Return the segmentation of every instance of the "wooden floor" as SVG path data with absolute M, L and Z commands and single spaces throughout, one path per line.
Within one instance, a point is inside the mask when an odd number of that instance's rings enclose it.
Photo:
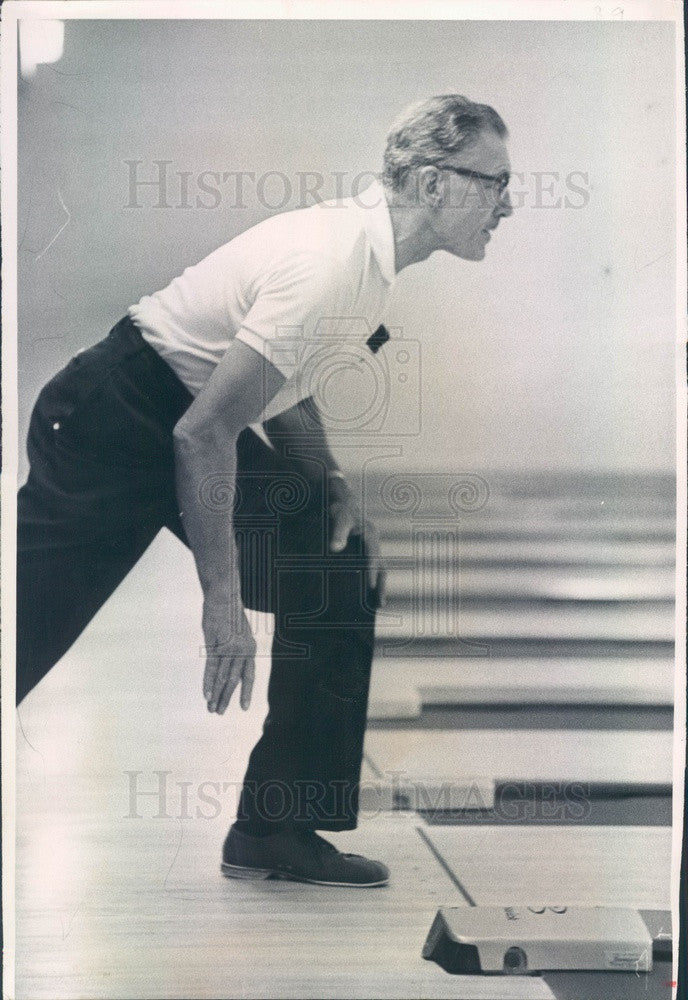
M 673 764 L 671 731 L 643 732 L 532 730 L 479 730 L 426 732 L 405 730 L 369 731 L 366 738 L 366 751 L 370 761 L 380 773 L 401 773 L 413 779 L 434 775 L 447 781 L 475 778 L 492 778 L 495 782 L 516 781 L 544 782 L 563 781 L 622 785 L 671 785 Z
M 369 719 L 416 718 L 424 707 L 443 705 L 466 706 L 474 705 L 611 706 L 673 705 L 674 696 L 674 664 L 671 658 L 642 659 L 600 657 L 590 660 L 575 658 L 564 659 L 550 656 L 542 658 L 424 658 L 421 664 L 415 657 L 378 658 L 374 666 L 369 707 Z
M 460 883 L 478 905 L 539 904 L 543 905 L 624 906 L 640 909 L 669 910 L 670 904 L 671 829 L 667 827 L 577 827 L 491 827 L 433 828 L 426 833 Z
M 236 789 L 264 715 L 267 662 L 259 659 L 259 679 L 251 712 L 209 717 L 201 698 L 197 601 L 179 598 L 193 583 L 191 562 L 174 540 L 161 536 L 81 640 L 18 710 L 17 845 L 17 997 L 22 998 L 275 997 L 426 997 L 505 998 L 503 983 L 473 977 L 460 983 L 421 957 L 422 944 L 439 905 L 462 905 L 463 899 L 416 829 L 423 822 L 414 814 L 380 812 L 363 818 L 359 831 L 332 837 L 339 846 L 386 860 L 394 872 L 390 887 L 374 890 L 334 890 L 283 883 L 245 883 L 224 879 L 219 873 L 220 847 L 236 805 Z M 509 982 L 508 997 L 536 1000 L 552 996 L 542 979 Z M 151 593 L 154 607 L 149 628 L 140 609 L 140 593 Z M 173 580 L 161 571 L 171 560 L 178 572 Z
M 129 821 L 90 811 L 73 820 L 57 821 L 48 837 L 45 830 L 25 831 L 20 841 L 22 855 L 17 997 L 71 998 L 76 997 L 438 997 L 495 998 L 505 996 L 497 982 L 472 978 L 459 984 L 419 955 L 424 938 L 438 906 L 463 902 L 417 834 L 415 817 L 387 816 L 353 836 L 335 838 L 338 844 L 384 856 L 395 872 L 390 886 L 377 890 L 332 890 L 280 882 L 248 883 L 223 879 L 218 872 L 218 845 L 225 823 L 195 820 Z M 542 981 L 516 982 L 508 997 L 538 998 L 551 996 Z M 40 878 L 30 868 L 41 863 Z
M 389 887 L 373 890 L 333 890 L 280 882 L 246 883 L 224 879 L 219 872 L 221 843 L 234 815 L 240 781 L 265 713 L 271 619 L 252 614 L 259 645 L 258 676 L 251 711 L 210 717 L 201 696 L 200 594 L 191 556 L 164 532 L 70 652 L 20 707 L 17 716 L 17 921 L 16 997 L 22 1000 L 92 998 L 414 997 L 510 1000 L 553 997 L 544 978 L 452 977 L 421 958 L 421 947 L 438 906 L 466 906 L 466 894 L 478 904 L 624 905 L 650 909 L 669 908 L 669 826 L 435 826 L 413 812 L 393 811 L 390 796 L 363 811 L 358 831 L 331 837 L 337 846 L 384 860 L 393 870 Z M 563 537 L 557 499 L 534 521 L 525 502 L 522 537 L 499 539 L 494 523 L 477 520 L 464 554 L 474 563 L 471 615 L 476 629 L 553 641 L 549 660 L 499 656 L 456 661 L 443 656 L 376 660 L 372 694 L 381 718 L 418 716 L 424 705 L 498 703 L 671 705 L 672 685 L 669 659 L 629 654 L 629 645 L 670 639 L 670 519 L 627 516 L 614 531 L 592 529 L 585 511 L 566 501 L 575 514 L 570 536 Z M 371 795 L 389 790 L 386 773 L 432 790 L 449 780 L 459 808 L 476 789 L 487 807 L 497 780 L 556 780 L 661 785 L 671 781 L 671 732 L 630 730 L 369 730 L 364 775 Z M 606 659 L 558 658 L 559 638 L 593 636 L 610 644 Z M 408 576 L 398 571 L 394 599 L 408 611 Z M 501 559 L 519 564 L 499 583 L 489 566 Z M 409 544 L 397 537 L 397 555 L 409 559 Z

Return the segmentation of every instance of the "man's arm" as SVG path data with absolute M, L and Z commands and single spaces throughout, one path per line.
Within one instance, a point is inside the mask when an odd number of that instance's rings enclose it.
M 330 450 L 318 408 L 312 396 L 299 401 L 296 405 L 264 422 L 263 427 L 271 443 L 278 454 L 294 463 L 307 480 L 314 480 L 323 469 L 326 474 L 339 473 L 337 464 Z
M 293 462 L 307 481 L 318 479 L 325 474 L 330 520 L 330 549 L 337 553 L 346 547 L 350 533 L 364 535 L 369 559 L 369 586 L 376 590 L 378 603 L 384 604 L 385 571 L 383 567 L 376 528 L 372 522 L 363 520 L 361 508 L 331 452 L 317 405 L 312 397 L 308 397 L 291 408 L 264 422 L 263 427 L 272 445 L 279 454 Z
M 241 680 L 241 704 L 244 709 L 249 705 L 254 673 L 255 644 L 241 601 L 239 568 L 234 538 L 232 500 L 235 487 L 237 437 L 248 423 L 254 422 L 285 380 L 283 375 L 261 355 L 239 340 L 234 338 L 206 384 L 174 429 L 176 487 L 180 513 L 195 560 L 204 596 L 203 625 L 207 655 L 203 689 L 209 710 L 223 714 L 236 687 Z

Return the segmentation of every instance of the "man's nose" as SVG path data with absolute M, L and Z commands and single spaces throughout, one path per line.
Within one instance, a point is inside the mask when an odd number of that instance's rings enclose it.
M 509 217 L 513 212 L 513 205 L 511 200 L 509 191 L 508 190 L 504 192 L 497 205 L 497 211 L 500 216 L 505 217 Z

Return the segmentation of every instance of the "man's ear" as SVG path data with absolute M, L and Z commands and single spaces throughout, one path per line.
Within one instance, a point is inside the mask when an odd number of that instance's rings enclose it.
M 444 195 L 441 171 L 433 165 L 425 165 L 417 171 L 419 202 L 425 204 L 432 208 L 436 208 L 442 203 Z

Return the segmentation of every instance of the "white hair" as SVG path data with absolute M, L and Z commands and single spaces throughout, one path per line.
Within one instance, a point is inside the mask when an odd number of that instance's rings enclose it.
M 488 105 L 476 103 L 460 95 L 452 94 L 432 97 L 415 103 L 406 109 L 394 123 L 388 135 L 383 161 L 383 182 L 393 190 L 399 190 L 404 184 L 409 174 L 414 168 L 430 163 L 438 163 L 449 154 L 458 152 L 475 141 L 483 129 L 491 129 L 501 137 L 507 136 L 507 128 L 498 113 Z

